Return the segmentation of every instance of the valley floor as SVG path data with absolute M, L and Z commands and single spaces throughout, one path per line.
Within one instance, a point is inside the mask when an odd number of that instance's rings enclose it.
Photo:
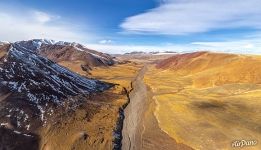
M 210 88 L 198 89 L 187 87 L 183 87 L 180 85 L 185 85 L 189 83 L 189 80 L 175 79 L 169 77 L 175 77 L 175 75 L 170 73 L 157 71 L 157 73 L 151 70 L 147 75 L 145 80 L 151 87 L 154 94 L 153 98 L 156 104 L 156 110 L 154 113 L 162 130 L 174 139 L 181 143 L 188 145 L 195 149 L 232 149 L 232 143 L 236 140 L 255 140 L 257 141 L 261 139 L 260 128 L 261 127 L 260 123 L 261 119 L 260 112 L 261 105 L 260 101 L 261 95 L 260 89 L 261 87 L 257 85 L 255 86 L 247 84 L 236 84 Z M 256 145 L 250 149 L 261 149 L 260 145 Z M 163 78 L 167 76 L 169 78 Z
M 107 67 L 95 67 L 88 73 L 82 70 L 79 64 L 75 65 L 72 61 L 60 64 L 84 76 L 116 84 L 115 87 L 102 93 L 98 93 L 89 98 L 85 98 L 80 96 L 75 98 L 84 99 L 84 104 L 75 110 L 65 113 L 61 109 L 61 114 L 58 113 L 56 118 L 53 123 L 48 124 L 36 130 L 37 138 L 37 143 L 35 147 L 46 150 L 59 149 L 95 149 L 99 150 L 110 149 L 135 150 L 189 150 L 193 149 L 208 150 L 226 150 L 234 149 L 233 142 L 237 140 L 253 140 L 258 143 L 252 146 L 244 147 L 244 149 L 249 149 L 260 150 L 261 146 L 258 142 L 261 142 L 261 95 L 260 74 L 259 70 L 251 68 L 255 63 L 257 69 L 261 59 L 245 58 L 251 62 L 249 66 L 244 66 L 246 60 L 242 60 L 243 56 L 226 56 L 216 60 L 216 56 L 208 60 L 213 54 L 201 52 L 203 56 L 198 59 L 186 58 L 180 62 L 174 62 L 170 64 L 171 67 L 182 64 L 176 68 L 161 68 L 157 67 L 158 62 L 171 56 L 134 56 L 126 55 L 118 58 L 126 62 Z M 229 58 L 219 67 L 214 66 L 219 64 L 225 59 Z M 0 101 L 9 95 L 0 95 Z M 122 118 L 120 112 L 124 107 L 124 117 Z M 189 56 L 198 56 L 198 52 L 194 54 L 187 54 Z M 115 143 L 115 138 L 122 142 Z M 232 61 L 240 62 L 240 66 Z M 239 82 L 242 76 L 244 82 Z M 232 62 L 229 67 L 225 65 Z M 165 61 L 162 66 L 167 66 Z M 114 144 L 119 144 L 116 149 Z M 186 64 L 187 59 L 191 61 Z M 241 70 L 241 66 L 246 67 Z M 232 71 L 234 74 L 229 76 Z M 181 68 L 186 70 L 177 70 Z
M 153 94 L 149 86 L 144 83 L 143 78 L 146 73 L 147 69 L 147 64 L 141 70 L 133 82 L 133 90 L 130 94 L 130 102 L 124 112 L 125 116 L 123 130 L 123 138 L 122 142 L 123 146 L 122 149 L 125 150 L 129 149 L 133 150 L 146 149 L 156 149 L 154 150 L 163 149 L 171 149 L 175 150 L 180 149 L 192 149 L 184 144 L 180 144 L 159 128 L 158 123 L 154 115 L 155 107 L 156 106 L 154 101 L 152 98 Z
M 244 146 L 244 149 L 261 149 L 261 145 L 258 143 L 261 139 L 261 115 L 260 111 L 261 105 L 260 101 L 261 97 L 260 84 L 250 83 L 242 83 L 238 82 L 212 86 L 200 87 L 193 85 L 194 75 L 187 75 L 183 76 L 177 75 L 173 70 L 157 69 L 153 63 L 145 63 L 146 64 L 141 70 L 133 82 L 133 90 L 130 95 L 130 103 L 125 110 L 125 116 L 123 132 L 123 150 L 136 150 L 145 149 L 156 150 L 161 149 L 172 150 L 201 149 L 199 150 L 222 149 L 235 149 L 232 144 L 238 140 L 253 141 L 258 142 L 251 146 Z

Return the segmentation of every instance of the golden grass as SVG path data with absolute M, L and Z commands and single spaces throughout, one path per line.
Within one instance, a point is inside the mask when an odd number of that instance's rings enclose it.
M 49 124 L 48 127 L 42 128 L 39 132 L 42 138 L 41 143 L 40 149 L 61 149 L 65 150 L 78 149 L 101 149 L 108 150 L 113 148 L 113 130 L 115 129 L 118 116 L 118 111 L 121 106 L 126 103 L 126 96 L 118 93 L 113 89 L 102 93 L 88 101 L 79 108 L 73 112 L 63 115 L 56 120 L 58 121 L 54 124 Z
M 119 115 L 119 108 L 123 106 L 128 101 L 126 93 L 125 94 L 122 87 L 130 88 L 131 81 L 135 78 L 137 72 L 141 66 L 137 65 L 131 63 L 122 65 L 117 65 L 109 67 L 100 67 L 95 68 L 91 71 L 91 75 L 83 71 L 80 66 L 82 62 L 78 61 L 71 62 L 61 62 L 58 64 L 62 65 L 79 74 L 100 80 L 112 83 L 119 84 L 113 88 L 97 95 L 87 102 L 82 106 L 76 110 L 71 114 L 67 114 L 59 118 L 60 120 L 54 125 L 51 124 L 46 127 L 39 130 L 39 134 L 42 137 L 40 149 L 61 149 L 65 150 L 76 149 L 91 149 L 104 150 L 113 148 L 113 131 L 116 127 L 116 125 Z M 88 115 L 92 115 L 92 117 L 85 117 Z
M 82 70 L 81 65 L 84 62 L 80 61 L 74 61 L 70 62 L 66 61 L 61 61 L 63 62 L 59 62 L 59 64 L 81 75 L 90 77 L 100 80 L 112 83 L 118 84 L 123 87 L 130 88 L 130 86 L 132 79 L 134 79 L 139 70 L 142 66 L 141 64 L 133 63 L 120 64 L 112 66 L 104 67 L 95 67 L 91 68 L 94 69 L 90 71 L 91 75 L 86 72 Z
M 232 55 L 207 53 L 198 57 L 188 60 L 184 63 L 184 67 L 167 69 L 157 69 L 151 66 L 144 79 L 147 84 L 151 87 L 154 93 L 154 99 L 157 105 L 155 115 L 159 123 L 160 128 L 176 140 L 189 146 L 196 149 L 232 149 L 231 144 L 234 140 L 249 139 L 261 140 L 261 84 L 261 70 L 259 69 L 261 65 L 261 56 Z M 261 144 L 249 148 L 256 149 L 261 149 Z
M 133 63 L 126 63 L 128 64 L 123 64 L 119 65 L 111 66 L 107 68 L 103 68 L 103 67 L 96 68 L 91 71 L 91 76 L 95 78 L 96 79 L 100 80 L 117 84 L 128 89 L 130 88 L 131 82 L 136 76 L 142 65 L 137 64 Z
M 67 68 L 74 72 L 79 74 L 83 76 L 87 76 L 88 75 L 87 72 L 83 71 L 81 67 L 82 63 L 83 64 L 85 63 L 82 61 L 69 61 L 71 62 L 67 61 L 62 61 L 58 63 L 58 64 Z

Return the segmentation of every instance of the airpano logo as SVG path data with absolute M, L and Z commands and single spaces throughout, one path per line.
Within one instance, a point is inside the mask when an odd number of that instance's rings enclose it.
M 240 148 L 244 147 L 248 146 L 246 147 L 253 146 L 254 146 L 258 144 L 258 141 L 256 140 L 247 140 L 241 139 L 243 140 L 236 140 L 232 142 L 232 147 L 236 148 Z

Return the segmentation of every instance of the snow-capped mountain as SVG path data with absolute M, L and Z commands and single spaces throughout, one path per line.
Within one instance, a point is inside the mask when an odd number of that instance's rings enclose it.
M 8 41 L 0 41 L 0 45 L 10 44 L 9 43 Z
M 84 98 L 79 98 L 79 96 L 87 97 L 95 93 L 99 93 L 112 87 L 112 84 L 84 77 L 77 74 L 61 66 L 45 57 L 41 56 L 40 50 L 44 46 L 55 46 L 54 41 L 40 40 L 33 40 L 29 41 L 25 41 L 8 44 L 0 47 L 0 120 L 1 126 L 7 126 L 5 127 L 21 131 L 31 130 L 45 124 L 48 119 L 48 117 L 55 113 L 56 108 L 66 110 L 75 109 L 81 102 Z
M 22 47 L 33 50 L 34 51 L 38 54 L 42 56 L 46 57 L 51 60 L 58 63 L 62 61 L 77 61 L 77 62 L 81 61 L 81 67 L 88 71 L 93 67 L 102 66 L 110 66 L 114 64 L 115 63 L 113 59 L 110 55 L 93 50 L 89 49 L 83 45 L 74 42 L 70 43 L 70 42 L 59 41 L 57 42 L 52 40 L 40 39 L 35 39 L 33 40 L 16 42 L 16 44 L 18 44 Z

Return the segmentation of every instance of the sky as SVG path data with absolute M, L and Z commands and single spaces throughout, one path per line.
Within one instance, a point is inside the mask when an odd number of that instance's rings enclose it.
M 78 42 L 90 48 L 109 53 L 123 53 L 133 51 L 164 51 L 187 52 L 203 50 L 234 53 L 261 54 L 261 5 L 260 0 L 174 0 L 80 0 L 76 1 L 70 0 L 46 0 L 42 1 L 28 0 L 0 0 L 0 41 L 8 41 L 12 42 L 16 41 L 42 38 L 60 41 Z

